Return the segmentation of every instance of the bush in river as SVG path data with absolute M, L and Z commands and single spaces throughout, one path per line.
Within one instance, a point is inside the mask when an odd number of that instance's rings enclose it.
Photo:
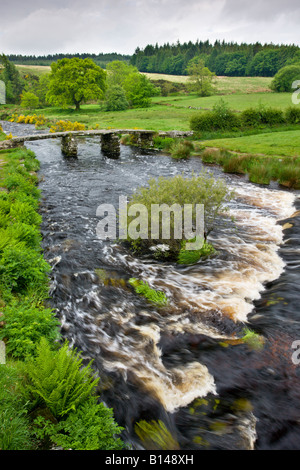
M 194 147 L 193 143 L 187 140 L 181 140 L 174 142 L 170 149 L 172 157 L 176 159 L 186 159 L 190 157 L 191 153 L 194 148 Z
M 128 229 L 128 241 L 131 250 L 142 253 L 148 253 L 157 258 L 160 251 L 160 247 L 165 246 L 166 248 L 162 253 L 164 259 L 167 257 L 176 260 L 181 249 L 183 239 L 191 239 L 190 233 L 185 233 L 182 229 L 181 238 L 175 233 L 175 217 L 181 215 L 181 221 L 184 221 L 184 206 L 189 204 L 192 209 L 192 226 L 196 228 L 196 204 L 203 205 L 204 209 L 204 237 L 206 238 L 214 228 L 217 219 L 221 212 L 226 212 L 226 204 L 233 196 L 222 179 L 215 179 L 209 172 L 203 171 L 197 175 L 193 174 L 190 178 L 179 175 L 169 178 L 162 177 L 150 180 L 147 187 L 139 187 L 128 202 L 128 216 L 127 225 L 130 230 L 131 223 L 137 224 L 134 215 L 131 215 L 131 208 L 135 211 L 134 204 L 140 204 L 145 210 L 145 216 L 141 215 L 140 224 L 143 228 L 134 238 Z M 151 222 L 152 210 L 154 204 L 162 212 L 166 206 L 169 211 L 169 218 L 160 217 L 158 221 L 158 234 L 153 234 L 151 230 L 152 226 Z M 172 206 L 178 210 L 175 215 Z M 170 228 L 167 238 L 165 233 Z

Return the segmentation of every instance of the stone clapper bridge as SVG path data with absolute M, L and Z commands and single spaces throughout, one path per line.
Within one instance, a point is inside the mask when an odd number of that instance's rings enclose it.
M 61 138 L 61 147 L 63 155 L 67 157 L 77 157 L 78 149 L 78 142 L 76 137 L 91 137 L 100 136 L 101 152 L 106 156 L 110 158 L 118 158 L 120 155 L 120 136 L 125 135 L 136 135 L 137 139 L 136 143 L 138 147 L 145 148 L 153 148 L 153 136 L 170 137 L 182 137 L 194 135 L 192 131 L 166 131 L 168 132 L 136 129 L 98 129 L 96 130 L 88 130 L 72 131 L 47 133 L 13 137 L 10 139 L 0 142 L 0 149 L 16 148 L 24 145 L 24 142 L 50 139 Z

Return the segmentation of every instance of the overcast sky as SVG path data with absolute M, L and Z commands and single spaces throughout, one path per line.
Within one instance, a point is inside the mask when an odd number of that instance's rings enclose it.
M 0 0 L 0 53 L 11 54 L 42 55 L 62 52 L 67 53 L 83 52 L 96 53 L 117 52 L 123 54 L 133 54 L 137 46 L 143 48 L 148 44 L 157 44 L 184 42 L 209 39 L 212 43 L 217 39 L 221 40 L 250 43 L 258 41 L 262 43 L 271 42 L 278 44 L 300 44 L 300 0 L 275 0 L 264 2 L 260 0 L 49 0 Z

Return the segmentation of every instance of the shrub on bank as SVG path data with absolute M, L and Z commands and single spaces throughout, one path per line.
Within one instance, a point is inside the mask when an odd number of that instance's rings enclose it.
M 286 124 L 296 124 L 300 123 L 300 109 L 294 106 L 289 107 L 284 111 L 278 108 L 266 107 L 262 105 L 255 107 L 251 107 L 244 110 L 239 114 L 235 113 L 222 104 L 217 106 L 211 111 L 203 111 L 192 116 L 190 120 L 190 128 L 195 132 L 203 132 L 223 130 L 232 131 L 241 131 L 258 127 L 273 126 L 278 126 Z
M 267 157 L 258 155 L 240 154 L 221 149 L 208 149 L 203 150 L 201 157 L 203 162 L 208 163 L 215 163 L 221 165 L 226 173 L 244 174 L 248 176 L 251 182 L 259 184 L 270 184 L 271 181 L 275 181 L 284 186 L 295 189 L 300 189 L 300 169 L 299 165 L 300 157 L 281 157 L 280 159 L 275 157 Z
M 286 121 L 291 124 L 296 124 L 300 123 L 300 107 L 295 106 L 291 106 L 286 109 Z
M 240 126 L 240 120 L 238 114 L 229 109 L 228 105 L 222 100 L 214 106 L 212 111 L 204 111 L 198 114 L 193 115 L 190 120 L 190 127 L 192 131 L 199 132 L 203 131 L 232 130 L 237 130 Z
M 285 119 L 284 112 L 280 109 L 268 107 L 261 106 L 256 108 L 248 108 L 243 111 L 240 116 L 241 120 L 241 124 L 246 127 L 256 127 L 262 125 L 276 125 L 285 123 Z
M 190 157 L 192 151 L 193 151 L 194 147 L 193 143 L 187 140 L 178 140 L 180 141 L 175 141 L 170 148 L 171 154 L 173 158 L 178 159 L 186 159 Z

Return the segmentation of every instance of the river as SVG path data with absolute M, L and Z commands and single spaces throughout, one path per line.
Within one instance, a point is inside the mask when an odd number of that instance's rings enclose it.
M 224 178 L 236 195 L 229 208 L 230 218 L 222 219 L 209 238 L 219 253 L 213 258 L 188 267 L 136 258 L 115 241 L 99 240 L 96 235 L 97 207 L 105 203 L 118 207 L 119 196 L 130 196 L 137 187 L 146 184 L 149 178 L 201 171 L 203 166 L 199 157 L 180 161 L 154 151 L 144 151 L 122 145 L 120 158 L 116 160 L 106 158 L 101 154 L 99 138 L 81 138 L 77 160 L 62 157 L 59 139 L 30 142 L 26 146 L 34 151 L 41 164 L 40 177 L 43 246 L 45 257 L 52 266 L 51 279 L 51 306 L 57 310 L 63 336 L 81 352 L 86 361 L 93 359 L 93 365 L 99 374 L 103 401 L 113 409 L 117 422 L 125 428 L 124 438 L 138 449 L 150 446 L 137 439 L 134 423 L 144 420 L 164 421 L 179 449 L 237 450 L 252 449 L 300 449 L 300 397 L 299 366 L 293 358 L 293 343 L 300 339 L 299 243 L 300 223 L 297 211 L 300 207 L 299 192 L 272 186 L 266 187 L 248 183 L 245 177 L 224 174 L 219 167 L 209 166 L 216 178 Z M 167 294 L 170 303 L 165 309 L 152 306 L 134 293 L 127 280 L 132 277 L 140 278 Z M 4 131 L 16 135 L 27 135 L 36 132 L 33 126 L 2 122 Z M 240 341 L 246 327 L 260 335 L 263 341 L 261 349 Z

